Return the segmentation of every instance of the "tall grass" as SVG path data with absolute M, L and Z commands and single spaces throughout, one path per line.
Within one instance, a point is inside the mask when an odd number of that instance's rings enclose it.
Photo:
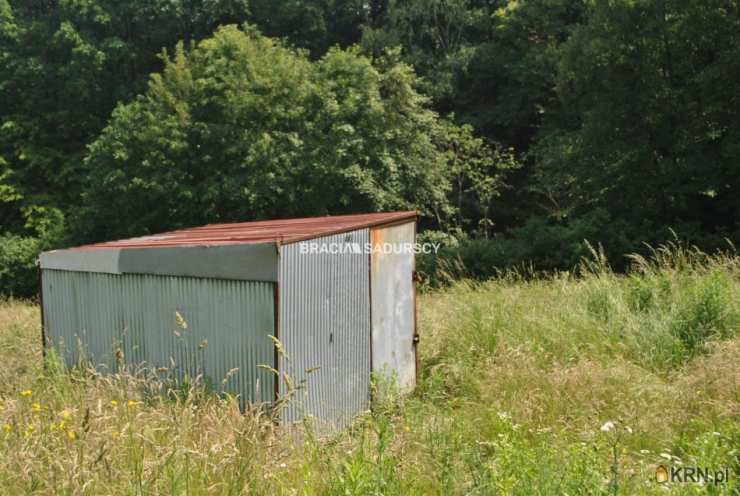
M 419 297 L 421 371 L 416 392 L 405 397 L 382 385 L 371 413 L 360 416 L 348 430 L 319 438 L 308 425 L 300 436 L 282 431 L 259 407 L 241 414 L 234 399 L 213 397 L 194 387 L 174 396 L 167 394 L 168 385 L 132 371 L 103 376 L 92 370 L 63 371 L 51 359 L 42 367 L 37 309 L 29 302 L 3 301 L 0 307 L 0 494 L 544 494 L 738 494 L 740 469 L 740 262 L 734 254 L 710 256 L 678 244 L 656 248 L 650 258 L 633 257 L 633 269 L 626 275 L 614 274 L 598 251 L 576 271 L 536 278 L 513 270 L 483 284 L 460 280 L 446 289 Z M 732 468 L 731 483 L 716 487 L 691 484 L 658 485 L 653 477 L 657 464 Z

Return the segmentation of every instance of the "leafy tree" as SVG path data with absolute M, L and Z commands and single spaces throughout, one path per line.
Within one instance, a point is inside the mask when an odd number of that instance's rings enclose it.
M 385 11 L 386 0 L 292 0 L 276 2 L 272 0 L 250 0 L 251 12 L 250 21 L 259 27 L 265 35 L 287 39 L 294 46 L 308 49 L 316 59 L 323 56 L 330 47 L 337 45 L 345 47 L 355 43 L 360 39 L 362 26 L 375 24 Z
M 466 66 L 472 50 L 486 31 L 491 9 L 487 2 L 472 0 L 402 0 L 390 2 L 384 10 L 383 22 L 376 25 L 365 24 L 361 43 L 367 53 L 380 54 L 389 48 L 402 47 L 404 60 L 413 66 L 423 78 L 422 89 L 433 98 L 437 108 L 443 111 L 451 111 L 450 102 L 454 92 L 455 79 Z
M 726 237 L 740 243 L 740 137 L 737 84 L 740 80 L 740 6 L 733 0 L 289 0 L 0 0 L 0 288 L 0 292 L 27 292 L 34 278 L 30 272 L 38 249 L 213 221 L 417 207 L 426 215 L 424 226 L 446 231 L 434 236 L 476 237 L 466 254 L 480 266 L 506 264 L 529 258 L 545 269 L 569 265 L 581 255 L 583 237 L 604 244 L 611 257 L 666 238 L 669 226 L 706 249 L 718 246 Z M 276 41 L 231 27 L 212 33 L 219 25 L 251 23 Z
M 560 103 L 547 120 L 533 151 L 538 163 L 538 187 L 550 205 L 550 212 L 564 219 L 581 216 L 595 208 L 605 208 L 613 218 L 623 220 L 637 232 L 635 241 L 654 241 L 667 234 L 667 227 L 672 227 L 693 241 L 710 246 L 724 236 L 739 240 L 740 182 L 740 97 L 736 87 L 740 80 L 740 8 L 736 2 L 712 1 L 647 0 L 643 1 L 594 2 L 587 22 L 564 44 L 558 68 L 557 91 Z
M 470 125 L 457 126 L 450 121 L 443 121 L 441 129 L 441 140 L 448 167 L 448 172 L 451 178 L 452 188 L 450 197 L 456 212 L 454 225 L 459 235 L 477 230 L 486 239 L 490 229 L 493 225 L 491 208 L 494 198 L 498 197 L 504 185 L 503 178 L 504 171 L 519 167 L 511 148 L 506 150 L 497 144 L 491 145 L 481 138 L 475 136 Z M 440 221 L 440 226 L 445 223 Z
M 78 228 L 90 238 L 104 238 L 135 234 L 209 222 L 320 214 L 416 208 L 443 221 L 454 213 L 446 195 L 450 190 L 450 158 L 439 141 L 442 127 L 454 128 L 427 108 L 427 99 L 415 91 L 415 75 L 409 67 L 394 60 L 393 53 L 374 62 L 354 50 L 331 49 L 321 60 L 312 63 L 305 53 L 284 46 L 249 29 L 245 31 L 231 26 L 218 29 L 214 36 L 187 50 L 180 44 L 172 56 L 164 54 L 165 70 L 151 78 L 147 92 L 129 104 L 119 106 L 99 139 L 92 144 L 86 162 L 91 175 Z M 117 221 L 125 211 L 128 223 Z M 485 156 L 486 149 L 475 151 Z
M 497 219 L 498 230 L 522 225 L 537 210 L 530 189 L 532 182 L 532 160 L 526 156 L 544 116 L 557 104 L 555 86 L 560 47 L 575 27 L 584 20 L 585 2 L 578 0 L 485 1 L 475 0 L 400 0 L 390 3 L 383 23 L 377 27 L 364 29 L 362 44 L 367 53 L 377 53 L 390 46 L 401 46 L 404 60 L 413 65 L 422 78 L 424 91 L 432 96 L 435 108 L 442 113 L 452 112 L 458 121 L 471 124 L 476 134 L 513 149 L 523 166 L 507 176 L 512 187 L 490 205 Z
M 86 172 L 82 165 L 86 145 L 101 131 L 117 102 L 128 99 L 145 88 L 148 74 L 161 68 L 158 54 L 164 46 L 174 46 L 178 40 L 198 39 L 209 35 L 215 26 L 224 22 L 244 21 L 248 13 L 246 0 L 135 0 L 123 2 L 112 0 L 0 0 L 0 196 L 0 229 L 27 234 L 23 210 L 36 205 L 67 211 L 78 203 Z

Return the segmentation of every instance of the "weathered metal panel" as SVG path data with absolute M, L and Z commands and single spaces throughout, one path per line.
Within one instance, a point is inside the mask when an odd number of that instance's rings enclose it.
M 204 278 L 233 279 L 259 281 L 277 281 L 277 249 L 274 243 L 240 244 L 221 246 L 184 246 L 153 248 L 110 248 L 57 250 L 41 253 L 40 264 L 42 269 L 51 269 L 116 274 L 133 273 L 184 276 Z
M 357 230 L 416 218 L 416 211 L 403 211 L 401 212 L 392 212 L 284 219 L 280 219 L 235 223 L 212 224 L 151 235 L 100 243 L 73 248 L 72 250 L 106 249 L 113 248 L 155 248 L 182 246 L 215 246 L 256 243 L 272 243 L 287 244 L 302 240 Z
M 280 311 L 278 335 L 288 355 L 279 358 L 280 371 L 288 374 L 295 384 L 302 387 L 283 413 L 283 420 L 289 424 L 308 416 L 314 417 L 321 428 L 338 428 L 346 425 L 360 412 L 369 408 L 370 366 L 370 346 L 369 255 L 363 250 L 369 242 L 369 229 L 361 229 L 342 234 L 331 235 L 281 247 L 279 266 L 279 305 Z M 343 253 L 306 253 L 301 251 L 314 246 L 320 251 L 339 246 L 352 247 Z M 279 391 L 281 395 L 287 394 L 289 389 L 285 381 L 281 381 Z
M 411 222 L 388 227 L 378 227 L 371 230 L 372 246 L 371 265 L 372 337 L 372 355 L 373 373 L 395 376 L 402 390 L 412 389 L 416 383 L 415 336 L 415 290 L 412 278 L 414 269 L 415 259 L 413 251 L 402 248 L 411 246 L 415 241 L 415 222 Z
M 274 329 L 273 283 L 154 275 L 117 275 L 44 269 L 42 278 L 44 323 L 48 341 L 58 349 L 68 364 L 76 364 L 82 353 L 102 369 L 117 371 L 115 351 L 119 348 L 123 351 L 125 363 L 169 368 L 167 374 L 182 379 L 187 373 L 191 378 L 201 374 L 215 389 L 241 395 L 243 401 L 272 401 L 274 394 L 274 376 L 268 371 L 257 367 L 261 364 L 273 366 L 273 346 L 269 337 Z M 176 311 L 185 319 L 187 329 L 177 324 Z M 239 369 L 224 385 L 222 381 L 234 367 Z
M 119 267 L 120 249 L 106 249 L 104 250 L 53 250 L 41 253 L 39 257 L 39 265 L 41 269 L 49 269 L 106 273 L 121 274 Z

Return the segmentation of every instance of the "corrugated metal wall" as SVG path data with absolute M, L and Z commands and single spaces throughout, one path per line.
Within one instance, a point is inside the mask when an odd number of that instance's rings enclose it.
M 121 347 L 127 363 L 171 367 L 171 359 L 175 362 L 174 374 L 179 377 L 201 374 L 217 389 L 221 390 L 222 380 L 232 368 L 240 369 L 226 384 L 224 389 L 249 401 L 271 401 L 274 397 L 274 377 L 269 371 L 256 367 L 261 364 L 274 365 L 273 344 L 267 335 L 272 335 L 274 327 L 274 283 L 170 276 L 124 274 L 119 275 L 44 269 L 42 273 L 44 316 L 47 340 L 61 350 L 68 364 L 76 363 L 79 357 L 78 341 L 95 364 L 101 364 L 111 370 L 116 370 L 115 349 Z M 187 323 L 187 330 L 179 327 L 174 313 L 178 311 Z
M 335 428 L 345 426 L 358 412 L 369 408 L 370 362 L 370 332 L 369 257 L 365 252 L 337 254 L 325 253 L 301 254 L 301 242 L 281 246 L 279 266 L 279 301 L 278 336 L 285 347 L 289 359 L 280 358 L 280 372 L 287 372 L 297 385 L 305 380 L 305 388 L 299 391 L 292 402 L 283 413 L 283 420 L 290 423 L 299 420 L 305 415 L 311 415 L 319 421 L 320 427 Z M 369 229 L 363 229 L 346 233 L 318 238 L 305 242 L 323 246 L 355 243 L 360 250 L 369 242 Z M 288 389 L 285 381 L 280 381 L 280 394 L 285 395 Z M 305 371 L 318 367 L 312 374 Z

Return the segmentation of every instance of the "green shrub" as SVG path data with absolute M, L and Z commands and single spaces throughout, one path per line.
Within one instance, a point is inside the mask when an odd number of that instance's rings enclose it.
M 629 225 L 614 218 L 604 209 L 595 209 L 589 213 L 573 218 L 558 220 L 546 217 L 532 217 L 521 227 L 487 238 L 466 238 L 465 234 L 445 237 L 435 232 L 434 239 L 442 242 L 443 248 L 435 255 L 422 255 L 417 258 L 417 269 L 428 287 L 438 287 L 460 278 L 483 280 L 494 277 L 513 269 L 530 274 L 558 271 L 569 271 L 580 266 L 583 258 L 590 258 L 592 246 L 600 248 L 613 270 L 620 273 L 627 272 L 635 261 L 635 256 L 648 256 L 659 264 L 666 263 L 679 270 L 682 263 L 690 267 L 715 253 L 728 249 L 727 240 L 722 243 L 712 236 L 700 236 L 687 225 L 678 225 L 675 230 L 669 227 L 639 226 Z M 632 287 L 631 305 L 650 305 L 655 290 L 636 282 Z M 649 246 L 661 246 L 656 252 Z M 691 244 L 684 245 L 679 239 Z
M 0 235 L 0 294 L 20 296 L 30 296 L 35 294 L 37 286 L 37 277 L 36 260 L 41 250 L 41 240 L 34 237 L 24 237 L 11 234 Z
M 654 307 L 656 301 L 655 288 L 653 287 L 652 280 L 645 277 L 642 277 L 637 274 L 630 274 L 627 283 L 627 302 L 630 309 L 634 312 L 644 312 Z
M 737 318 L 731 308 L 732 290 L 726 275 L 718 271 L 712 271 L 697 282 L 692 288 L 676 317 L 672 330 L 686 347 L 690 355 L 697 350 L 709 339 L 713 337 L 725 337 L 729 330 L 733 328 L 732 322 Z
M 609 290 L 609 287 L 596 287 L 587 294 L 586 301 L 586 306 L 589 313 L 590 314 L 600 321 L 608 321 L 610 317 L 615 311 L 615 304 Z
M 628 241 L 629 237 L 621 231 L 627 227 L 613 221 L 607 212 L 598 209 L 571 222 L 561 222 L 543 217 L 532 218 L 523 227 L 512 230 L 506 234 L 484 239 L 463 239 L 453 244 L 446 244 L 436 256 L 420 256 L 417 268 L 429 285 L 434 287 L 462 277 L 484 280 L 498 275 L 512 268 L 524 268 L 527 273 L 538 271 L 570 270 L 579 265 L 580 261 L 590 253 L 589 244 L 601 246 L 612 263 L 616 263 L 616 269 L 624 269 L 628 260 L 622 255 L 640 247 L 638 243 Z
M 420 255 L 417 260 L 417 270 L 426 284 L 433 287 L 437 287 L 462 278 L 487 279 L 494 276 L 503 269 L 513 266 L 517 262 L 516 250 L 511 246 L 517 242 L 501 237 L 489 239 L 471 239 L 458 242 L 454 245 L 444 245 L 436 255 Z

